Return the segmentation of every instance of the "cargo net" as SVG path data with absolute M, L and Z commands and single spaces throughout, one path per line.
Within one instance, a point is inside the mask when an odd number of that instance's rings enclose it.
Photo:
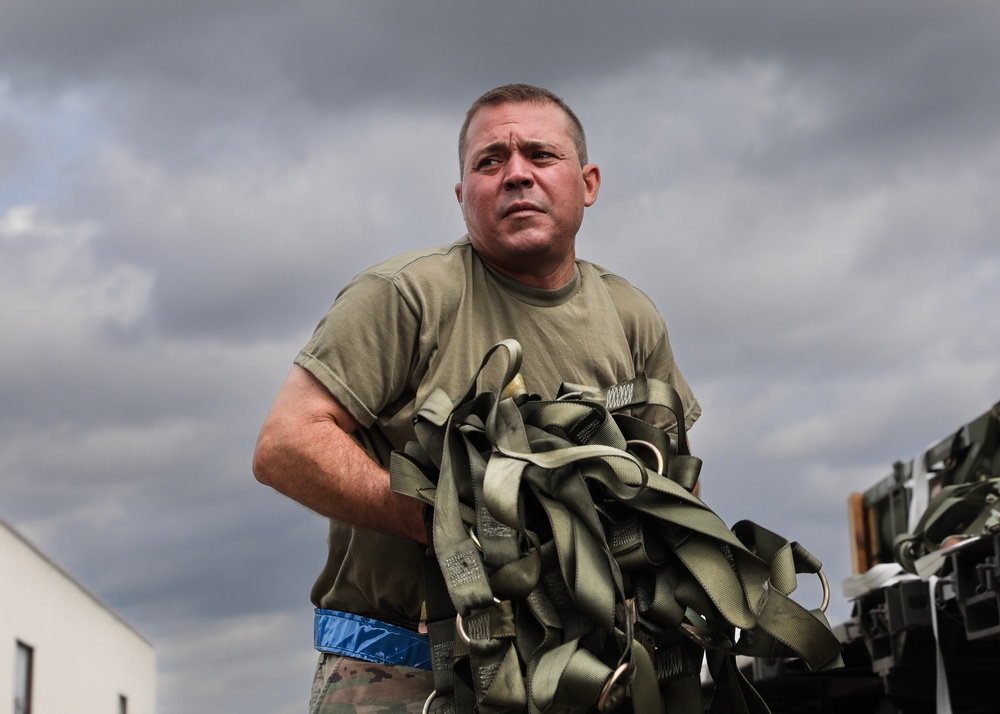
M 840 645 L 820 608 L 809 611 L 790 599 L 798 574 L 822 574 L 822 564 L 801 546 L 745 520 L 729 528 L 694 493 L 702 462 L 689 453 L 680 399 L 669 384 L 643 376 L 603 390 L 565 384 L 556 401 L 545 401 L 505 386 L 520 383 L 521 346 L 511 339 L 493 346 L 482 362 L 506 357 L 504 376 L 496 390 L 472 388 L 456 402 L 439 390 L 430 396 L 415 416 L 416 439 L 391 457 L 392 489 L 427 503 L 430 543 L 425 579 L 435 690 L 424 710 L 467 712 L 703 712 L 701 669 L 705 653 L 715 687 L 712 712 L 767 712 L 767 706 L 735 665 L 735 656 L 800 657 L 812 670 L 840 666 Z M 638 407 L 669 409 L 676 417 L 675 437 L 626 412 Z

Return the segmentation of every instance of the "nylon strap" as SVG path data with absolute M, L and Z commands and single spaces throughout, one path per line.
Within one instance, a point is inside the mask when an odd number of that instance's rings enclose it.
M 393 455 L 390 466 L 392 489 L 427 503 L 432 539 L 427 568 L 428 623 L 437 692 L 453 710 L 490 712 L 611 711 L 700 714 L 702 707 L 699 673 L 703 651 L 714 652 L 709 662 L 718 688 L 711 711 L 756 714 L 768 709 L 733 664 L 734 655 L 800 657 L 813 669 L 838 665 L 840 646 L 821 613 L 810 612 L 790 599 L 798 573 L 818 573 L 822 564 L 799 545 L 746 521 L 729 528 L 693 493 L 702 463 L 689 452 L 681 400 L 670 385 L 643 375 L 605 390 L 565 385 L 555 401 L 504 393 L 521 368 L 521 345 L 509 339 L 490 349 L 468 391 L 456 401 L 436 391 L 414 418 L 417 440 Z M 638 406 L 671 410 L 677 421 L 676 439 L 625 412 Z M 489 360 L 504 358 L 501 383 L 476 387 Z

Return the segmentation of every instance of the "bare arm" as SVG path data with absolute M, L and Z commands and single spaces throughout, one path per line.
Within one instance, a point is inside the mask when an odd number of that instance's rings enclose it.
M 253 460 L 253 471 L 258 481 L 271 487 L 320 514 L 345 523 L 427 542 L 420 503 L 391 491 L 388 472 L 372 459 L 349 435 L 358 428 L 358 423 L 314 376 L 295 364 L 281 387 L 260 431 Z

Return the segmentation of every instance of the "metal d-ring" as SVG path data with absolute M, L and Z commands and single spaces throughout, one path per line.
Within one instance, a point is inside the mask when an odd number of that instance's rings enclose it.
M 456 613 L 456 629 L 460 639 L 463 641 L 466 646 L 471 646 L 471 639 L 465 631 L 463 620 L 461 613 Z M 494 604 L 498 605 L 502 603 L 500 600 L 494 596 L 493 598 Z
M 609 695 L 615 683 L 629 668 L 629 663 L 622 663 L 610 677 L 608 681 L 604 686 L 597 704 L 597 711 L 603 712 Z
M 664 465 L 664 460 L 661 452 L 655 445 L 647 441 L 641 440 L 626 440 L 626 445 L 631 446 L 637 444 L 646 447 L 652 451 L 656 457 L 657 466 L 656 473 L 663 475 Z
M 423 705 L 422 714 L 429 714 L 431 705 L 437 696 L 437 691 L 433 690 Z
M 825 612 L 829 604 L 831 595 L 829 583 L 821 567 L 817 572 L 822 584 L 824 593 L 823 600 L 819 608 L 821 612 Z

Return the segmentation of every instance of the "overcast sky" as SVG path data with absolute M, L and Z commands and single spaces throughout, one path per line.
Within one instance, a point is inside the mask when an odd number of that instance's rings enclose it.
M 703 498 L 730 523 L 747 517 L 802 543 L 826 563 L 834 587 L 850 570 L 845 499 L 1000 400 L 1000 201 L 1000 6 L 989 2 L 860 1 L 542 2 L 179 0 L 170 3 L 50 0 L 3 4 L 0 28 L 0 514 L 121 613 L 157 646 L 159 712 L 304 713 L 312 674 L 310 586 L 324 559 L 324 521 L 252 480 L 250 461 L 257 429 L 294 356 L 338 291 L 355 272 L 399 250 L 451 242 L 465 232 L 452 189 L 457 178 L 456 137 L 465 108 L 480 92 L 511 80 L 542 84 L 563 95 L 587 126 L 591 159 L 603 169 L 601 198 L 587 213 L 577 253 L 621 273 L 650 296 L 665 316 L 679 362 L 706 412 L 691 436 L 704 468 Z M 830 619 L 845 619 L 850 606 L 835 596 Z

